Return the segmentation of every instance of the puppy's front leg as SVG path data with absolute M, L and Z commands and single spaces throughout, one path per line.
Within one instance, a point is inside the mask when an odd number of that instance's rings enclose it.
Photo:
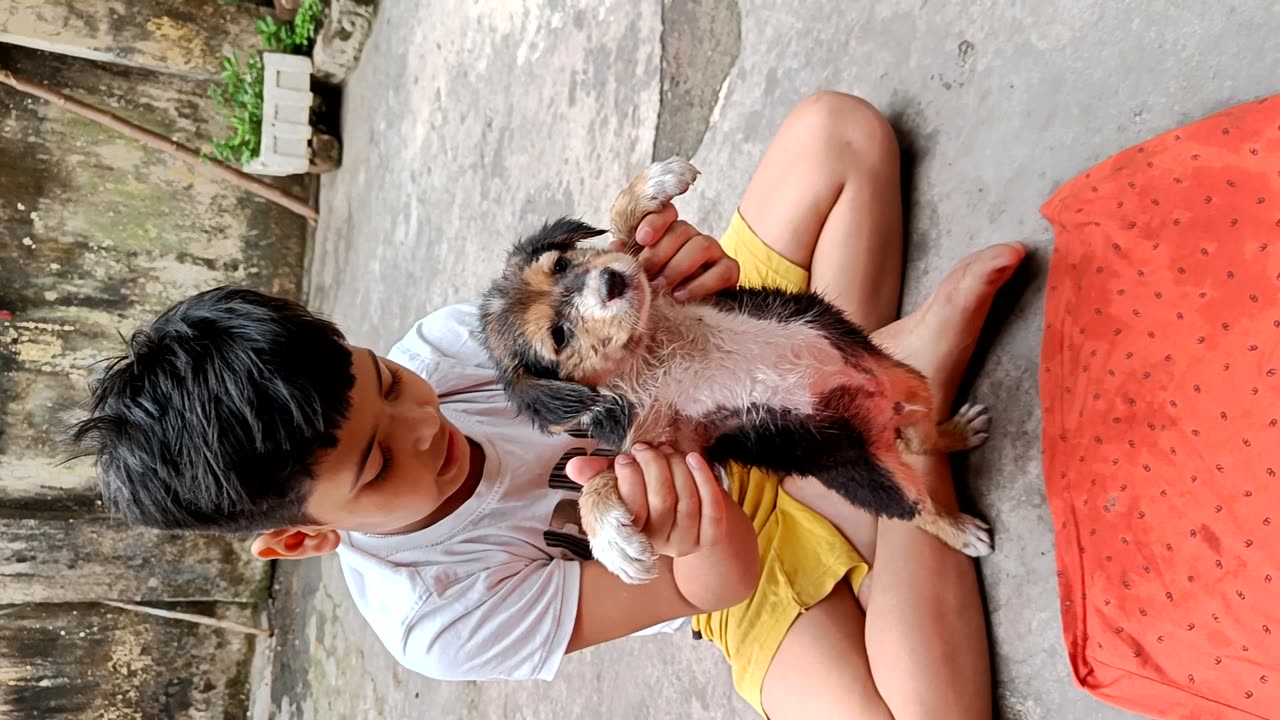
M 611 233 L 614 239 L 625 242 L 627 254 L 638 255 L 642 247 L 634 242 L 635 232 L 643 217 L 661 209 L 674 198 L 686 192 L 700 174 L 692 164 L 682 158 L 673 157 L 663 161 L 654 163 L 634 179 L 616 198 L 611 211 Z
M 630 584 L 641 584 L 656 578 L 658 557 L 651 543 L 633 523 L 633 516 L 624 503 L 619 492 L 617 477 L 611 469 L 594 476 L 585 486 L 578 501 L 584 530 L 588 536 L 593 556 L 608 570 Z

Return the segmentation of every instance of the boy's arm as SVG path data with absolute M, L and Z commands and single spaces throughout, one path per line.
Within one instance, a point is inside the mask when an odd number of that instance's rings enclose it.
M 673 619 L 732 606 L 746 600 L 755 590 L 760 570 L 756 536 L 748 517 L 720 486 L 704 459 L 694 454 L 685 459 L 673 453 L 649 448 L 637 448 L 633 457 L 623 454 L 616 465 L 620 492 L 639 525 L 661 555 L 658 576 L 647 584 L 633 585 L 624 582 L 595 561 L 582 563 L 577 612 L 567 651 L 571 652 L 622 637 Z M 568 472 L 577 481 L 584 482 L 608 466 L 607 458 L 580 458 L 571 463 Z

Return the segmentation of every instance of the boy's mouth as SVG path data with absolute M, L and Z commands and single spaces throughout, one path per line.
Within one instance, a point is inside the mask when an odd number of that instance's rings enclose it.
M 444 440 L 445 444 L 445 449 L 441 459 L 441 463 L 436 472 L 436 477 L 446 477 L 451 475 L 456 468 L 462 455 L 461 446 L 465 444 L 465 439 L 462 434 L 456 427 L 450 425 L 445 428 L 446 436 Z

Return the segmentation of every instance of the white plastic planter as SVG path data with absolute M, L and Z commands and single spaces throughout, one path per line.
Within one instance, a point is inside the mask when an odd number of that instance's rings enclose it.
M 309 57 L 289 54 L 268 52 L 263 54 L 264 79 L 263 96 L 263 116 L 260 155 L 243 168 L 247 172 L 262 175 L 281 176 L 306 173 L 310 165 L 309 143 L 312 133 L 310 118 L 313 95 L 310 89 L 313 65 Z

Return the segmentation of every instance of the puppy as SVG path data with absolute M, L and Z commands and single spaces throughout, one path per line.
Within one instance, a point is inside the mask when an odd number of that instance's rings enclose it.
M 735 462 L 785 475 L 812 476 L 853 504 L 881 517 L 911 522 L 971 557 L 991 553 L 988 525 L 975 518 L 938 509 L 918 472 L 903 460 L 903 454 L 946 453 L 975 447 L 985 441 L 990 419 L 981 406 L 965 406 L 953 420 L 937 425 L 927 381 L 919 372 L 887 355 L 838 309 L 815 293 L 743 288 L 724 291 L 699 303 L 678 304 L 666 291 L 653 290 L 638 262 L 634 233 L 641 219 L 686 191 L 699 173 L 689 162 L 675 158 L 651 166 L 618 195 L 611 212 L 611 235 L 627 244 L 624 253 L 583 245 L 605 231 L 563 217 L 519 242 L 481 303 L 482 336 L 511 402 L 546 433 L 580 427 L 605 445 L 622 451 L 638 441 L 704 453 L 723 481 L 725 463 Z M 626 582 L 642 583 L 656 575 L 656 556 L 618 495 L 616 476 L 610 470 L 592 479 L 583 490 L 579 508 L 595 559 Z

